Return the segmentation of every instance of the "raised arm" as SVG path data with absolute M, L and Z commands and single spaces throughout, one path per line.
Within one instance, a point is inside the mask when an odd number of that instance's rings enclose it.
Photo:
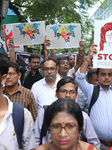
M 50 57 L 55 58 L 53 59 L 57 59 L 56 56 L 55 50 L 54 49 L 50 49 Z
M 51 45 L 50 44 L 50 40 L 48 38 L 47 40 L 45 36 L 44 47 L 44 59 L 47 59 L 48 57 L 48 53 L 47 46 Z M 55 50 L 54 49 L 50 49 L 50 57 L 54 58 L 55 60 L 56 58 Z
M 83 62 L 83 55 L 84 51 L 83 53 L 84 48 L 84 44 L 82 38 L 81 39 L 81 40 L 79 44 L 80 44 L 79 53 L 78 53 L 76 65 L 74 67 L 75 71 L 75 73 L 82 64 Z
M 44 46 L 44 59 L 47 59 L 48 57 L 48 53 L 47 46 L 51 45 L 50 44 L 50 40 L 45 37 Z
M 10 47 L 11 45 L 10 52 L 10 61 L 12 61 L 16 62 L 15 54 L 14 41 L 14 37 L 10 37 L 9 41 Z
M 89 53 L 88 54 L 85 58 L 85 60 L 82 65 L 80 69 L 80 73 L 86 73 L 87 67 L 89 63 L 90 63 L 92 58 L 93 58 L 93 54 L 95 53 L 96 55 L 97 51 L 96 48 L 94 47 L 98 45 L 94 44 L 94 42 L 93 42 L 89 49 Z

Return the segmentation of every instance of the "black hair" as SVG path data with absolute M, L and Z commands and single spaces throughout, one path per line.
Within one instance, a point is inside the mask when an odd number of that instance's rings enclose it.
M 97 68 L 96 74 L 98 75 L 99 73 L 100 68 Z
M 42 64 L 42 68 L 44 64 L 47 60 L 48 61 L 51 60 L 55 62 L 56 63 L 56 67 L 58 67 L 58 63 L 56 59 L 50 57 L 46 59 L 45 59 L 43 63 Z
M 7 74 L 9 66 L 9 60 L 7 56 L 5 56 L 1 51 L 0 53 L 0 74 L 1 76 L 5 74 Z
M 9 63 L 9 67 L 11 67 L 15 68 L 15 70 L 18 74 L 20 71 L 19 64 L 16 62 L 10 61 Z
M 92 79 L 91 80 L 93 79 L 92 75 L 94 74 L 98 74 L 96 72 L 98 71 L 95 69 L 90 69 L 92 70 L 88 70 L 87 76 L 86 76 L 88 80 Z
M 63 57 L 65 58 L 59 58 L 58 61 L 58 65 L 60 65 L 60 61 L 63 60 L 67 60 L 68 61 L 67 57 Z
M 62 79 L 58 81 L 57 86 L 56 92 L 57 91 L 58 92 L 61 87 L 62 86 L 66 84 L 67 83 L 71 83 L 75 85 L 76 91 L 77 93 L 78 86 L 77 82 L 71 77 L 64 77 L 66 78 L 62 78 Z
M 52 120 L 56 114 L 63 111 L 66 112 L 71 115 L 77 120 L 78 124 L 78 128 L 79 132 L 82 131 L 83 125 L 83 118 L 81 109 L 78 104 L 79 103 L 77 103 L 71 99 L 69 98 L 62 98 L 64 99 L 59 99 L 53 103 L 49 106 L 48 107 L 45 113 L 44 118 L 44 119 L 47 129 L 49 129 L 50 125 Z
M 31 62 L 31 59 L 36 58 L 40 59 L 40 56 L 36 54 L 31 54 L 29 58 L 29 62 Z
M 69 61 L 69 56 L 73 56 L 75 59 L 75 55 L 70 54 L 67 58 Z

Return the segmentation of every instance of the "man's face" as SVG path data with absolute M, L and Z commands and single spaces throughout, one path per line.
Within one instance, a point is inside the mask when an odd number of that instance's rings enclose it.
M 9 68 L 7 76 L 7 79 L 5 85 L 8 87 L 16 86 L 18 83 L 19 78 L 20 80 L 21 74 L 16 72 L 15 69 L 16 68 L 10 67 Z
M 99 82 L 98 77 L 96 73 L 92 74 L 92 79 L 89 79 L 88 83 L 89 82 L 91 84 L 95 85 L 99 84 Z
M 47 60 L 43 65 L 43 70 L 44 76 L 46 81 L 54 81 L 56 79 L 56 75 L 58 71 L 57 66 L 56 68 L 56 63 L 55 62 L 51 60 Z
M 60 63 L 58 67 L 59 67 L 59 73 L 63 73 L 61 74 L 65 73 L 66 75 L 69 69 L 69 63 L 67 59 L 63 60 L 60 60 Z
M 32 58 L 30 62 L 29 61 L 29 66 L 31 69 L 32 70 L 38 70 L 40 66 L 40 59 L 38 58 Z
M 69 58 L 69 65 L 73 67 L 75 66 L 75 57 L 72 55 L 70 55 Z
M 108 69 L 100 68 L 99 71 L 98 77 L 99 83 L 100 83 L 102 87 L 108 87 L 111 83 L 112 85 L 112 69 Z
M 74 100 L 76 100 L 77 93 L 76 90 L 75 85 L 72 83 L 66 83 L 65 85 L 61 86 L 58 92 L 56 92 L 56 93 L 57 98 L 70 98 Z

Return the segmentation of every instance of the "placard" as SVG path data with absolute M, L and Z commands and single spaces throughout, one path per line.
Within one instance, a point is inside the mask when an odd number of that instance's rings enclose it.
M 13 24 L 7 24 L 3 25 L 4 30 L 5 42 L 7 52 L 11 51 L 10 50 L 9 40 L 11 36 L 15 36 L 13 34 Z M 24 51 L 23 45 L 18 45 L 16 46 L 15 47 L 15 51 Z
M 98 45 L 96 48 L 97 50 L 97 54 L 94 54 L 93 61 L 93 67 L 96 68 L 112 68 L 112 20 L 108 21 L 110 20 L 106 21 L 102 20 L 98 20 L 96 21 L 95 22 L 95 26 L 94 39 L 94 43 Z
M 74 48 L 79 47 L 79 42 L 81 39 L 81 29 L 80 24 L 60 24 L 56 25 L 48 25 L 47 28 L 47 39 L 49 39 L 51 44 L 48 48 L 48 49 L 52 49 L 67 48 Z
M 43 21 L 38 21 L 40 22 L 25 23 L 21 23 L 14 25 L 13 24 L 14 36 L 14 41 L 15 45 L 30 45 L 39 44 L 43 44 L 43 43 L 45 39 L 45 22 Z

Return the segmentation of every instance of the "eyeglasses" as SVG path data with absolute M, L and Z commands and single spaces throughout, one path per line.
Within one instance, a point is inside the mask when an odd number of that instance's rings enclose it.
M 34 64 L 40 64 L 40 62 L 31 62 Z
M 8 73 L 7 74 L 7 75 L 12 76 L 18 73 L 12 72 Z
M 60 133 L 62 129 L 63 128 L 65 129 L 67 133 L 71 133 L 75 132 L 77 127 L 79 127 L 74 123 L 68 123 L 64 125 L 66 126 L 62 127 L 62 125 L 57 123 L 56 124 L 52 124 L 50 127 L 50 131 L 53 133 Z
M 46 67 L 42 69 L 45 71 L 49 71 L 49 69 L 52 73 L 53 72 L 57 69 L 53 67 L 48 67 L 50 68 Z
M 59 90 L 59 92 L 65 95 L 69 93 L 71 95 L 75 95 L 76 92 L 73 90 L 69 91 L 65 90 Z

